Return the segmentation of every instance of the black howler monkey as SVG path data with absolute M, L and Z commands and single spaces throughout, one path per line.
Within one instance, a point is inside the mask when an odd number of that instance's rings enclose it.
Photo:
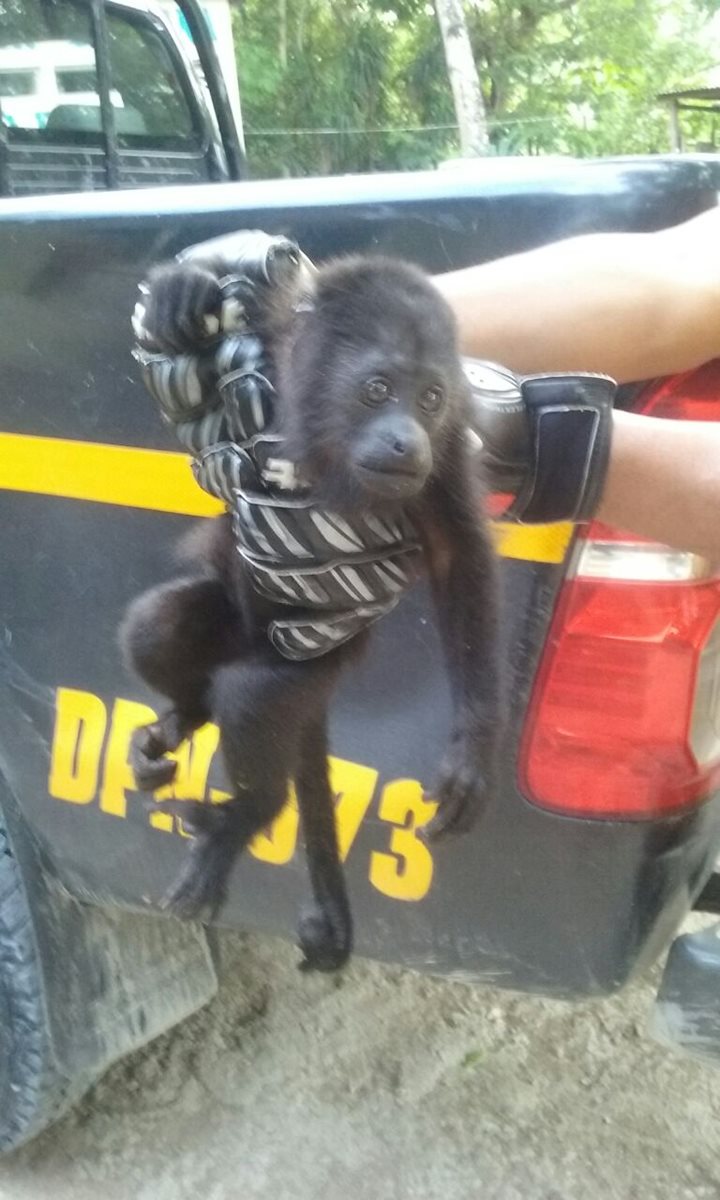
M 408 264 L 384 258 L 356 257 L 327 265 L 314 278 L 310 304 L 278 287 L 268 310 L 256 318 L 270 351 L 277 402 L 271 435 L 250 437 L 247 460 L 237 463 L 232 516 L 211 521 L 201 553 L 204 572 L 157 587 L 133 602 L 121 635 L 129 660 L 146 682 L 169 698 L 173 706 L 135 738 L 134 764 L 139 786 L 150 790 L 170 780 L 176 764 L 162 756 L 208 718 L 217 721 L 233 796 L 223 805 L 175 804 L 196 835 L 182 874 L 165 901 L 184 916 L 221 904 L 232 864 L 253 835 L 270 823 L 286 801 L 288 781 L 294 778 L 307 849 L 314 904 L 300 919 L 299 938 L 306 966 L 332 970 L 345 962 L 352 945 L 351 916 L 338 852 L 327 766 L 327 709 L 340 672 L 367 639 L 367 626 L 395 604 L 401 592 L 424 567 L 432 583 L 451 685 L 454 717 L 450 744 L 432 794 L 439 808 L 424 832 L 430 837 L 470 828 L 492 789 L 499 707 L 494 558 L 482 512 L 476 471 L 469 462 L 467 393 L 451 311 L 425 275 Z M 216 271 L 202 263 L 185 262 L 158 269 L 150 279 L 143 318 L 157 345 L 176 352 L 196 348 L 208 316 L 216 318 L 223 300 Z M 257 489 L 251 479 L 279 453 L 293 464 L 295 487 L 290 491 Z

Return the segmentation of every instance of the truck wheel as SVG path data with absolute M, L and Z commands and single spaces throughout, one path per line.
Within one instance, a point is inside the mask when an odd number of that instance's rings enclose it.
M 0 1153 L 12 1150 L 37 1133 L 64 1110 L 82 1089 L 78 1081 L 65 1078 L 56 1070 L 50 1040 L 43 983 L 27 898 L 20 870 L 9 846 L 4 829 L 0 826 Z

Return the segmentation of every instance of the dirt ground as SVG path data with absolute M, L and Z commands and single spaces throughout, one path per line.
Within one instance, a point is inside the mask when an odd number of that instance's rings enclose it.
M 656 1045 L 645 1035 L 654 984 L 650 979 L 611 1000 L 572 1006 L 450 983 L 358 962 L 341 977 L 303 976 L 295 970 L 296 952 L 282 943 L 234 935 L 223 937 L 223 985 L 214 1004 L 165 1037 L 113 1068 L 71 1115 L 0 1166 L 1 1200 L 291 1200 L 715 1200 L 720 1197 L 720 1070 L 686 1060 Z

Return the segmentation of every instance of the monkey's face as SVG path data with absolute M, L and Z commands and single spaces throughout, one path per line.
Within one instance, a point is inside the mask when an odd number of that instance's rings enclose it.
M 327 283 L 321 271 L 316 309 L 306 314 L 288 363 L 290 439 L 294 452 L 319 493 L 335 505 L 345 509 L 411 499 L 423 490 L 443 449 L 448 428 L 463 418 L 464 390 L 452 316 L 436 290 L 414 269 L 384 260 L 355 260 L 328 269 Z
M 400 364 L 396 358 L 379 363 L 371 372 L 354 384 L 353 391 L 354 414 L 348 423 L 347 464 L 356 485 L 364 495 L 385 499 L 405 500 L 418 494 L 426 484 L 433 467 L 433 439 L 441 425 L 447 401 L 446 387 L 438 372 L 418 371 L 413 364 Z
M 453 381 L 438 363 L 412 357 L 401 348 L 375 344 L 339 346 L 331 362 L 326 361 L 318 387 L 314 394 L 305 463 L 320 493 L 344 509 L 390 501 L 405 502 L 418 495 L 426 485 L 443 446 L 446 425 L 453 408 Z M 321 420 L 315 419 L 315 409 L 320 404 Z

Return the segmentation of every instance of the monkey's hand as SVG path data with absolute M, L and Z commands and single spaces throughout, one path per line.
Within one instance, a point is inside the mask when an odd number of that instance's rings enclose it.
M 591 520 L 601 496 L 609 459 L 615 382 L 606 376 L 591 374 L 563 374 L 520 377 L 494 364 L 465 358 L 464 366 L 471 390 L 471 431 L 481 439 L 480 462 L 491 491 L 512 494 L 515 498 L 503 517 L 526 523 Z
M 133 328 L 136 338 L 143 348 L 168 353 L 192 352 L 200 348 L 220 331 L 223 306 L 223 294 L 218 277 L 205 267 L 191 262 L 178 264 L 174 262 L 153 269 L 141 287 L 141 300 L 136 306 L 133 318 Z
M 172 782 L 177 772 L 177 761 L 166 756 L 175 751 L 186 738 L 209 718 L 203 710 L 183 714 L 177 708 L 169 708 L 162 713 L 156 721 L 136 729 L 131 737 L 130 760 L 138 790 L 151 792 Z
M 131 738 L 130 761 L 138 791 L 151 792 L 172 782 L 177 771 L 177 762 L 165 756 L 170 748 L 162 738 L 158 737 L 158 725 L 148 725 L 135 730 Z
M 426 840 L 433 841 L 450 834 L 459 834 L 468 832 L 480 817 L 494 789 L 494 744 L 492 738 L 472 739 L 466 734 L 458 734 L 453 740 L 441 767 L 435 788 L 431 796 L 437 803 L 438 807 L 434 816 L 420 831 Z

